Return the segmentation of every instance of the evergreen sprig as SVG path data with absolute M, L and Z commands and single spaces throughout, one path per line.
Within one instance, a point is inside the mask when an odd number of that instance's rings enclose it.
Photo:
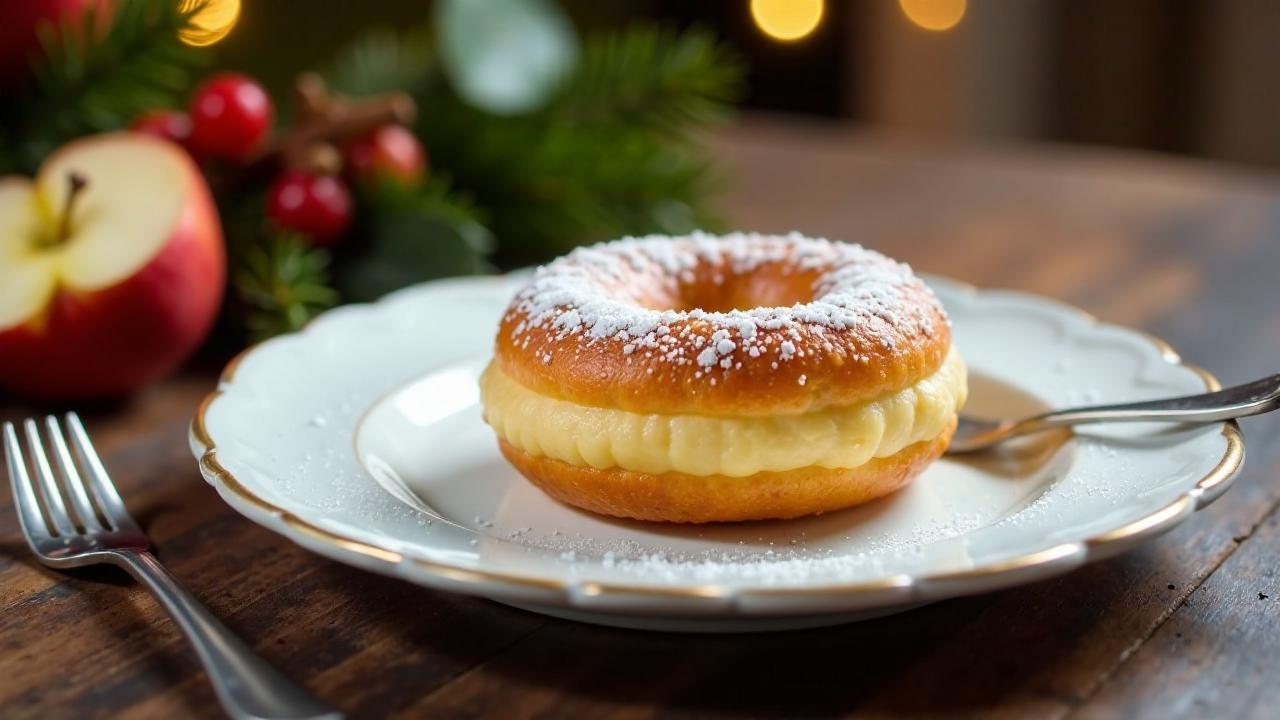
M 352 95 L 365 95 L 400 90 L 416 95 L 424 91 L 433 78 L 436 66 L 434 48 L 428 28 L 418 27 L 403 31 L 382 27 L 369 30 L 341 49 L 321 73 L 331 89 Z
M 244 323 L 252 338 L 257 340 L 300 329 L 314 316 L 338 303 L 338 293 L 332 288 L 329 273 L 329 254 L 324 250 L 310 247 L 297 235 L 286 233 L 269 235 L 260 242 L 238 243 L 237 267 L 232 276 L 232 283 L 245 310 Z
M 646 26 L 635 26 L 588 40 L 575 70 L 545 108 L 525 115 L 498 117 L 469 107 L 442 84 L 435 84 L 418 102 L 429 109 L 417 126 L 437 166 L 445 168 L 489 213 L 492 229 L 499 240 L 498 263 L 507 267 L 542 261 L 579 244 L 618 235 L 654 232 L 676 233 L 719 224 L 706 202 L 720 182 L 706 150 L 693 141 L 696 132 L 724 119 L 744 80 L 743 67 L 730 52 L 701 31 L 665 32 Z
M 578 67 L 554 99 L 547 113 L 548 119 L 562 125 L 652 130 L 683 138 L 692 131 L 724 119 L 732 103 L 740 93 L 744 69 L 740 60 L 709 33 L 695 29 L 681 33 L 651 25 L 636 25 L 620 32 L 607 33 L 588 38 Z
M 493 249 L 493 237 L 483 221 L 483 215 L 466 197 L 452 190 L 449 180 L 437 174 L 415 187 L 389 181 L 362 188 L 359 197 L 359 225 L 354 232 L 361 242 L 346 245 L 339 251 L 337 281 L 345 301 L 370 301 L 407 285 L 431 279 L 480 273 L 492 270 L 486 259 Z
M 172 0 L 134 0 L 112 4 L 107 17 L 92 4 L 74 22 L 41 30 L 42 56 L 36 64 L 33 81 L 10 103 L 0 104 L 0 123 L 7 131 L 0 139 L 0 173 L 16 172 L 33 173 L 47 154 L 69 140 L 82 135 L 122 128 L 142 111 L 177 105 L 188 91 L 194 70 L 202 64 L 205 53 L 182 43 L 178 34 L 191 27 L 191 19 L 203 6 L 205 1 L 179 3 Z
M 424 279 L 489 271 L 489 257 L 508 267 L 547 259 L 578 244 L 617 235 L 656 232 L 675 233 L 718 224 L 707 203 L 720 179 L 698 132 L 722 120 L 741 88 L 745 70 L 735 56 L 706 33 L 635 26 L 587 38 L 574 69 L 535 111 L 501 117 L 470 106 L 449 87 L 437 65 L 435 43 L 429 28 L 371 31 L 336 56 L 325 74 L 331 87 L 352 96 L 407 89 L 422 109 L 416 129 L 430 156 L 431 176 L 420 187 L 384 183 L 358 188 L 355 229 L 332 256 L 303 237 L 274 231 L 264 217 L 263 198 L 271 175 L 211 174 L 229 245 L 233 307 L 245 328 L 257 339 L 299 329 L 316 314 L 341 301 L 371 300 L 386 292 Z M 180 105 L 205 54 L 178 39 L 206 0 L 131 0 L 114 4 L 109 26 L 91 9 L 76 23 L 44 34 L 44 55 L 25 89 L 0 104 L 0 172 L 34 172 L 47 154 L 75 136 L 122 128 L 143 111 Z

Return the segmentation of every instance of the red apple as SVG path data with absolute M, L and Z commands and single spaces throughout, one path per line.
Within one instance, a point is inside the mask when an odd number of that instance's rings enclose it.
M 422 180 L 426 172 L 426 157 L 422 145 L 415 135 L 403 126 L 391 124 L 380 127 L 364 135 L 354 138 L 347 143 L 345 149 L 347 171 L 353 179 L 362 182 L 370 182 L 385 178 L 409 185 L 416 185 Z
M 26 395 L 68 399 L 122 395 L 170 372 L 205 338 L 219 310 L 225 282 L 225 248 L 216 210 L 201 172 L 182 148 L 157 138 L 135 133 L 113 133 L 74 140 L 50 156 L 34 180 L 13 176 L 0 179 L 0 385 Z
M 106 13 L 109 8 L 108 0 L 0 0 L 0 86 L 7 86 L 16 84 L 29 75 L 32 62 L 40 56 L 41 50 L 38 31 L 41 25 L 48 24 L 58 27 L 65 23 L 76 23 L 86 8 L 94 7 L 99 14 L 99 29 L 105 28 Z

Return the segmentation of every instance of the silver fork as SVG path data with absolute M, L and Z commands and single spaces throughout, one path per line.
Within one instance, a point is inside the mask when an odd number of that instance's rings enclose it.
M 45 418 L 48 441 L 59 472 L 55 476 L 36 420 L 26 419 L 24 429 L 36 481 L 32 482 L 14 424 L 5 422 L 3 431 L 8 470 L 22 530 L 30 547 L 46 566 L 64 568 L 106 563 L 122 567 L 156 596 L 195 648 L 226 713 L 235 719 L 300 718 L 342 718 L 340 713 L 316 699 L 254 654 L 178 582 L 150 552 L 148 540 L 128 513 L 75 412 L 67 415 L 65 421 L 75 459 L 56 417 Z M 58 475 L 70 508 L 59 488 Z
M 1018 420 L 990 420 L 961 416 L 947 452 L 954 454 L 981 451 L 1013 437 L 1082 424 L 1129 422 L 1201 423 L 1222 421 L 1269 412 L 1280 408 L 1280 374 L 1249 383 L 1203 394 L 1131 403 L 1064 409 Z

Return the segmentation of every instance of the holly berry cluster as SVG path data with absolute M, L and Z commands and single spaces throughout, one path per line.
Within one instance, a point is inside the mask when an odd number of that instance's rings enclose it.
M 276 104 L 256 80 L 239 73 L 223 72 L 208 78 L 193 90 L 186 111 L 157 108 L 133 119 L 130 130 L 158 136 L 183 146 L 205 169 L 216 168 L 258 177 L 263 171 L 275 172 L 265 198 L 266 219 L 275 230 L 300 233 L 314 246 L 333 246 L 350 227 L 356 210 L 351 191 L 354 185 L 389 182 L 416 187 L 427 174 L 426 154 L 420 141 L 406 126 L 415 113 L 412 99 L 400 92 L 358 100 L 330 94 L 319 77 L 308 73 L 298 79 L 295 89 L 295 120 L 292 126 L 273 133 Z
M 221 237 L 230 301 L 215 307 L 228 344 L 297 330 L 318 313 L 341 302 L 367 302 L 415 282 L 537 263 L 589 240 L 654 232 L 677 233 L 718 223 L 707 200 L 715 186 L 714 159 L 699 138 L 726 115 L 746 69 L 705 32 L 672 32 L 641 24 L 580 38 L 554 1 L 512 0 L 494 4 L 436 0 L 429 20 L 407 28 L 370 27 L 319 65 L 333 87 L 360 97 L 330 94 L 318 75 L 303 74 L 287 98 L 240 74 L 216 74 L 192 90 L 211 55 L 209 47 L 184 44 L 206 3 L 166 0 L 24 2 L 59 12 L 4 14 L 0 33 L 0 174 L 34 175 L 76 139 L 131 128 L 173 140 L 198 162 L 218 213 L 207 234 Z M 110 142 L 151 146 L 190 175 L 180 156 L 134 137 L 117 136 Z M 178 287 L 156 307 L 187 307 L 185 296 L 206 288 Z M 93 174 L 111 177 L 133 170 L 116 161 Z M 220 283 L 223 272 L 203 269 L 204 285 Z M 431 108 L 430 122 L 414 122 L 415 107 Z M 540 43 L 513 42 L 520 37 L 540 37 Z M 431 148 L 431 176 L 422 143 Z

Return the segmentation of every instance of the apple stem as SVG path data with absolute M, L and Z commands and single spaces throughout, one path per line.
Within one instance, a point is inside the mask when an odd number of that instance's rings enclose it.
M 68 184 L 68 192 L 64 200 L 60 215 L 57 233 L 53 244 L 58 245 L 66 244 L 71 234 L 73 214 L 76 202 L 89 182 L 86 176 L 76 171 L 70 171 L 67 176 Z

